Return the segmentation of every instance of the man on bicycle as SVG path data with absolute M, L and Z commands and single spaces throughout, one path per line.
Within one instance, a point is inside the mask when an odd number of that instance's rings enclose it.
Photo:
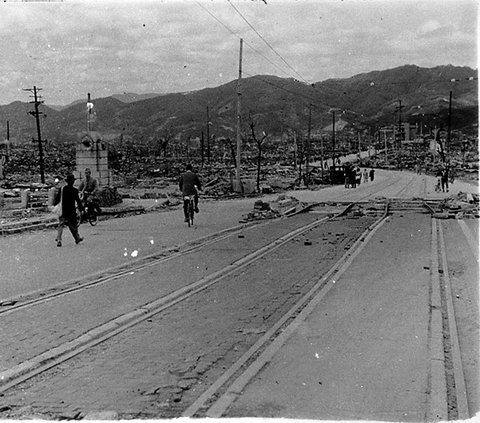
M 182 192 L 184 199 L 184 203 L 183 207 L 184 211 L 185 221 L 186 223 L 188 220 L 188 202 L 185 197 L 194 195 L 195 213 L 199 213 L 198 204 L 198 190 L 201 190 L 201 182 L 197 174 L 193 172 L 192 166 L 189 162 L 186 167 L 186 171 L 180 177 L 179 183 L 179 187 Z
M 83 200 L 85 210 L 94 210 L 97 214 L 101 213 L 97 196 L 98 190 L 98 183 L 96 179 L 91 176 L 91 171 L 88 167 L 85 170 L 85 178 L 80 184 L 79 189 L 80 195 Z

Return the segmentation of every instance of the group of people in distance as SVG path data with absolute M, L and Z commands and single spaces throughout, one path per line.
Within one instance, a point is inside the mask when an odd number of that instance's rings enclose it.
M 369 181 L 373 182 L 375 173 L 374 169 L 372 167 L 369 172 L 365 169 L 361 170 L 359 166 L 355 168 L 351 163 L 346 163 L 344 166 L 344 176 L 345 188 L 355 188 L 362 183 L 362 178 L 364 183 Z

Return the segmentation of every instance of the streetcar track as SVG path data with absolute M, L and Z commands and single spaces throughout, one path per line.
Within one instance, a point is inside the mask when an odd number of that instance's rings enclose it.
M 24 381 L 51 368 L 112 337 L 178 303 L 205 289 L 242 268 L 247 266 L 285 244 L 297 236 L 302 234 L 330 219 L 330 217 L 325 217 L 298 228 L 266 245 L 241 258 L 235 262 L 191 284 L 174 291 L 152 302 L 145 304 L 130 312 L 122 315 L 90 330 L 76 338 L 36 356 L 7 370 L 0 373 L 0 392 L 3 392 Z M 351 209 L 354 203 L 350 203 L 345 209 L 333 216 L 333 218 L 342 216 Z M 193 248 L 197 249 L 207 244 L 202 244 Z M 115 279 L 123 275 L 114 275 Z M 124 273 L 132 272 L 130 269 Z M 56 296 L 66 294 L 67 293 L 61 293 Z M 145 266 L 152 265 L 148 262 Z
M 241 357 L 229 368 L 201 395 L 186 409 L 178 410 L 182 417 L 222 417 L 236 399 L 239 393 L 278 350 L 312 308 L 324 297 L 335 281 L 350 265 L 389 214 L 389 202 L 387 199 L 383 215 L 367 228 L 333 266 L 316 283 L 309 291 L 305 294 Z M 18 366 L 16 375 L 6 372 L 0 374 L 0 392 L 3 392 L 111 338 L 162 311 L 189 298 L 217 282 L 221 279 L 238 271 L 242 267 L 234 267 L 222 275 L 217 272 L 183 288 L 185 292 L 174 291 L 171 298 L 163 297 L 94 329 L 69 342 L 70 350 L 61 352 L 57 349 L 56 354 L 42 354 L 36 357 L 36 363 L 23 362 Z M 432 307 L 436 312 L 448 312 L 447 325 L 440 323 L 441 343 L 443 343 L 443 331 L 449 330 L 447 342 L 453 344 L 453 350 L 458 349 L 455 345 L 456 331 L 451 328 L 456 321 L 448 309 L 448 293 L 450 285 L 441 222 L 432 218 L 432 247 L 431 274 L 436 272 L 438 279 L 438 308 Z M 458 413 L 458 417 L 468 415 L 468 403 L 465 415 L 466 394 L 458 391 L 462 389 L 462 383 L 457 381 L 457 374 L 462 374 L 457 352 L 457 358 L 453 357 L 447 358 L 455 369 L 455 381 L 453 385 L 455 400 L 448 402 L 448 408 L 454 403 L 455 411 L 448 414 L 449 418 Z M 271 243 L 251 253 L 254 257 L 252 261 L 247 260 L 239 266 L 247 266 L 282 245 L 281 243 L 272 248 Z M 284 237 L 294 233 L 289 240 L 314 227 L 329 219 L 325 217 L 295 230 L 277 239 L 274 244 Z M 356 203 L 350 203 L 343 211 L 333 217 L 338 217 L 347 213 Z M 265 253 L 255 258 L 255 254 L 264 247 Z M 442 360 L 442 372 L 445 377 L 445 365 Z M 232 264 L 233 267 L 247 256 Z M 445 344 L 441 349 L 445 354 Z
M 429 345 L 430 359 L 426 417 L 427 421 L 440 420 L 463 420 L 469 418 L 468 404 L 466 394 L 465 381 L 460 351 L 458 335 L 452 297 L 452 289 L 449 274 L 444 237 L 441 223 L 436 219 L 432 219 L 431 262 L 431 288 L 429 330 Z
M 273 356 L 286 341 L 302 321 L 323 298 L 336 281 L 347 269 L 369 240 L 385 221 L 388 214 L 388 207 L 386 206 L 383 214 L 359 236 L 353 244 L 331 268 L 328 272 L 319 279 L 310 290 L 299 299 L 254 345 L 227 370 L 193 403 L 182 413 L 182 417 L 199 417 L 220 418 L 223 414 L 234 401 L 245 386 Z
M 49 301 L 58 297 L 115 280 L 129 274 L 190 253 L 211 244 L 222 240 L 253 226 L 258 226 L 266 223 L 262 222 L 252 222 L 249 224 L 244 224 L 229 228 L 193 241 L 190 241 L 175 247 L 168 247 L 159 252 L 154 253 L 126 263 L 69 281 L 62 282 L 47 289 L 43 289 L 20 295 L 6 299 L 0 301 L 0 315 L 4 315 L 23 308 L 28 307 Z
M 444 238 L 442 224 L 438 224 L 438 228 L 439 234 L 438 238 L 439 242 L 439 252 L 443 271 L 441 277 L 442 285 L 445 295 L 445 301 L 446 317 L 447 323 L 445 329 L 449 332 L 449 337 L 444 338 L 450 340 L 451 355 L 449 358 L 453 373 L 453 384 L 455 388 L 454 397 L 455 395 L 455 412 L 453 417 L 449 415 L 449 419 L 454 419 L 465 420 L 469 418 L 469 413 L 463 369 L 460 352 L 459 342 L 457 330 L 457 325 L 454 310 L 452 296 L 452 288 L 450 279 Z

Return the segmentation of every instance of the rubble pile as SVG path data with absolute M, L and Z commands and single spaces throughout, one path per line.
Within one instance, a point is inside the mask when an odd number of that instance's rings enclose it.
M 280 195 L 276 200 L 270 203 L 260 200 L 256 200 L 252 211 L 243 216 L 241 222 L 245 222 L 257 220 L 273 219 L 291 214 L 299 211 L 307 205 L 301 202 L 297 198 L 290 196 Z
M 254 204 L 253 211 L 248 213 L 241 218 L 240 222 L 242 223 L 257 220 L 273 219 L 281 216 L 279 210 L 273 210 L 268 202 L 265 202 L 261 200 L 257 200 Z
M 204 184 L 203 194 L 215 198 L 221 198 L 234 196 L 238 195 L 232 189 L 235 178 L 235 169 L 226 167 L 220 164 L 203 167 L 200 173 Z M 262 167 L 260 185 L 260 194 L 270 194 L 287 190 L 298 188 L 298 171 L 289 166 L 277 164 L 267 165 Z M 257 193 L 256 185 L 257 173 L 256 167 L 242 168 L 242 179 L 244 191 L 246 195 Z M 327 181 L 321 181 L 318 177 L 313 179 L 313 183 L 322 183 Z
M 98 196 L 99 202 L 101 207 L 110 207 L 118 204 L 122 202 L 122 196 L 120 195 L 115 187 L 101 187 L 98 192 Z
M 433 217 L 441 219 L 448 219 L 453 218 L 457 219 L 470 218 L 479 218 L 479 195 L 461 192 L 444 200 L 440 205 L 440 212 L 434 213 Z

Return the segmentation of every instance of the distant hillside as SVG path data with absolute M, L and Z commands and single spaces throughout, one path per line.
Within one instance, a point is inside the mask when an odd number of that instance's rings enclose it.
M 309 106 L 312 105 L 312 132 L 318 131 L 332 123 L 331 109 L 337 109 L 337 118 L 349 123 L 362 124 L 389 125 L 397 121 L 396 108 L 402 103 L 402 120 L 427 125 L 447 125 L 449 92 L 453 91 L 452 114 L 452 128 L 478 129 L 478 80 L 467 80 L 472 77 L 477 78 L 477 71 L 466 67 L 440 66 L 433 68 L 422 68 L 411 64 L 397 68 L 360 74 L 346 79 L 332 79 L 308 85 L 293 79 L 265 75 L 242 79 L 241 84 L 242 125 L 246 131 L 252 116 L 257 123 L 257 128 L 277 136 L 291 129 L 306 131 L 309 117 Z M 217 137 L 234 137 L 236 124 L 237 80 L 220 86 L 187 93 L 138 95 L 126 93 L 93 101 L 95 114 L 92 120 L 92 129 L 108 134 L 127 134 L 139 139 L 158 139 L 168 131 L 177 137 L 199 137 L 206 128 L 208 107 L 211 134 Z M 42 120 L 42 135 L 53 141 L 74 141 L 78 132 L 86 130 L 87 124 L 85 101 L 80 101 L 59 110 L 43 104 L 40 109 L 48 116 Z M 34 107 L 27 103 L 15 102 L 5 106 L 0 106 L 0 131 L 5 134 L 6 120 L 10 121 L 10 135 L 26 141 L 35 136 L 35 119 L 27 113 Z
M 112 96 L 112 97 L 125 103 L 129 103 L 143 100 L 156 97 L 163 94 L 153 93 L 142 94 L 130 93 L 125 93 L 121 94 L 117 94 Z

